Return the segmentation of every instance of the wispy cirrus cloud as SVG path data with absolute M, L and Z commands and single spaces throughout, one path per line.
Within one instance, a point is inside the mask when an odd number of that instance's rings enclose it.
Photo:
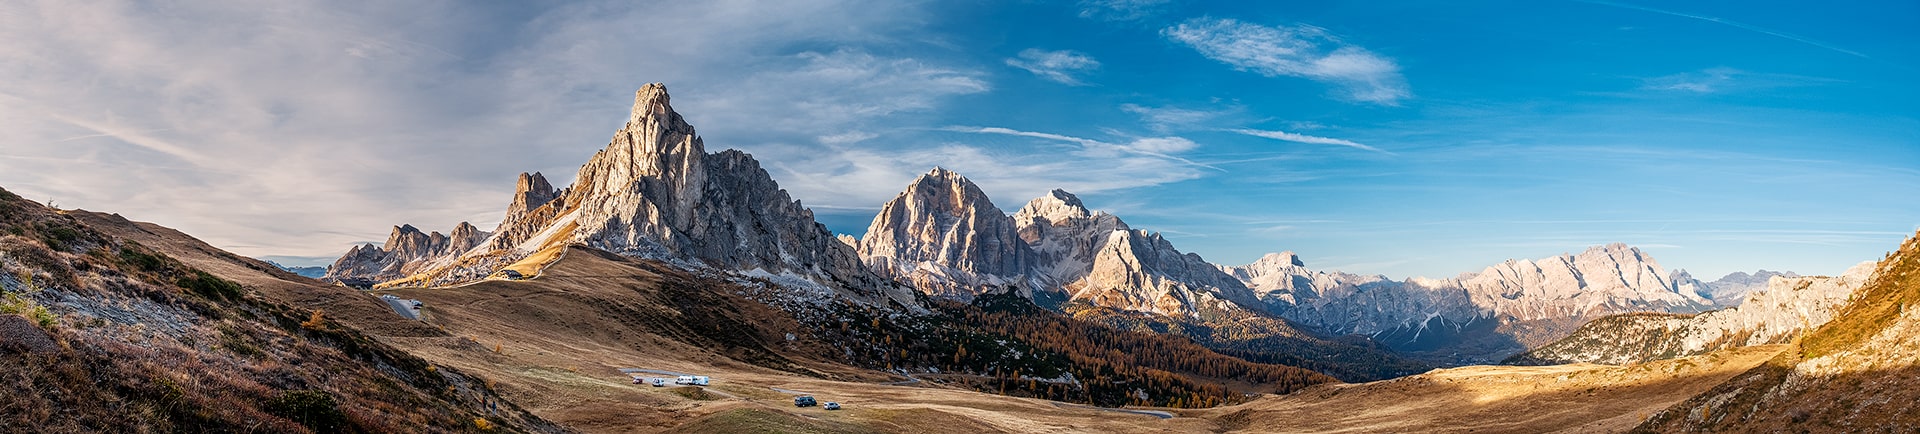
M 1756 73 L 1728 67 L 1715 67 L 1697 71 L 1685 72 L 1643 80 L 1642 90 L 1673 91 L 1707 94 L 1814 85 L 1836 82 L 1832 79 L 1785 74 Z
M 997 134 L 1030 137 L 1079 144 L 1083 154 L 1106 157 L 1110 157 L 1120 153 L 1157 158 L 1181 163 L 1193 167 L 1221 171 L 1225 170 L 1212 165 L 1197 162 L 1171 154 L 1186 151 L 1199 147 L 1197 143 L 1181 137 L 1149 137 L 1135 138 L 1126 143 L 1115 143 L 1050 133 L 1023 131 L 997 127 L 949 127 L 949 131 L 989 134 Z
M 1840 53 L 1863 58 L 1870 58 L 1866 54 L 1832 45 L 1824 42 L 1793 34 L 1716 17 L 1691 14 L 1635 5 L 1597 0 L 1574 0 L 1584 3 L 1649 12 L 1721 24 L 1749 31 L 1772 36 Z
M 1172 4 L 1173 0 L 1081 0 L 1079 3 L 1080 9 L 1079 17 L 1115 21 L 1128 21 L 1139 20 L 1159 13 Z
M 1387 105 L 1393 105 L 1413 96 L 1395 61 L 1358 46 L 1344 42 L 1324 29 L 1308 25 L 1288 26 L 1267 26 L 1230 19 L 1198 18 L 1162 30 L 1161 34 L 1168 39 L 1189 46 L 1208 58 L 1248 71 L 1271 77 L 1286 76 L 1305 78 L 1339 86 L 1342 90 L 1341 97 L 1355 101 Z
M 1236 108 L 1221 110 L 1202 110 L 1188 109 L 1168 106 L 1154 107 L 1128 103 L 1120 106 L 1122 111 L 1139 116 L 1142 122 L 1155 131 L 1164 132 L 1176 129 L 1193 128 L 1219 118 L 1238 113 L 1242 109 Z
M 1009 58 L 1004 61 L 1008 65 L 1025 70 L 1045 79 L 1073 86 L 1081 86 L 1088 85 L 1075 76 L 1097 70 L 1101 64 L 1089 55 L 1071 50 L 1063 50 L 1049 51 L 1036 48 L 1030 48 L 1020 52 L 1015 58 Z
M 1300 143 L 1333 145 L 1349 147 L 1358 149 L 1391 155 L 1395 155 L 1391 152 L 1368 145 L 1343 139 L 1306 135 L 1274 130 L 1240 129 L 1232 129 L 1228 131 L 1241 134 L 1278 140 Z

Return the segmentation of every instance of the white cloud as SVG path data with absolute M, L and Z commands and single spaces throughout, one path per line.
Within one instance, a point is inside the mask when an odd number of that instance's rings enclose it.
M 1100 62 L 1085 54 L 1069 50 L 1047 51 L 1033 48 L 1021 51 L 1016 58 L 1009 58 L 1004 61 L 1007 65 L 1022 69 L 1049 80 L 1073 86 L 1087 85 L 1074 76 L 1096 70 L 1100 67 Z
M 1154 158 L 1177 162 L 1188 166 L 1219 171 L 1223 170 L 1216 167 L 1175 156 L 1170 154 L 1194 149 L 1198 144 L 1184 138 L 1176 137 L 1137 138 L 1128 143 L 1122 144 L 1050 133 L 1022 131 L 996 127 L 951 127 L 952 131 L 1032 137 L 1079 144 L 1082 148 L 1077 152 L 1082 155 L 1105 158 L 1117 157 L 1127 154 Z
M 864 131 L 849 131 L 844 133 L 832 134 L 818 137 L 818 141 L 823 144 L 832 145 L 843 145 L 861 142 L 877 137 L 877 134 Z
M 1184 128 L 1193 128 L 1215 119 L 1237 113 L 1238 109 L 1214 111 L 1196 110 L 1171 107 L 1151 107 L 1128 103 L 1120 106 L 1120 110 L 1137 115 L 1150 128 L 1156 131 L 1163 132 Z
M 492 4 L 289 1 L 260 4 L 189 0 L 169 3 L 23 1 L 0 3 L 0 92 L 0 177 L 0 185 L 20 194 L 166 224 L 246 255 L 320 257 L 340 254 L 350 243 L 383 239 L 390 225 L 405 223 L 444 231 L 463 219 L 484 226 L 497 222 L 518 171 L 543 171 L 560 184 L 624 121 L 633 91 L 645 82 L 668 82 L 677 108 L 698 126 L 712 148 L 855 143 L 884 133 L 887 118 L 938 109 L 949 96 L 988 91 L 981 71 L 932 59 L 886 54 L 864 48 L 914 43 L 900 34 L 919 30 L 926 15 L 919 5 L 895 1 L 834 0 L 528 4 Z M 831 187 L 794 193 L 827 196 Z
M 1323 29 L 1312 26 L 1265 26 L 1228 19 L 1197 18 L 1162 30 L 1163 36 L 1193 48 L 1208 58 L 1248 71 L 1272 77 L 1287 76 L 1307 78 L 1340 86 L 1343 91 L 1342 97 L 1356 101 L 1392 105 L 1412 95 L 1396 63 L 1361 47 L 1345 43 Z
M 1148 152 L 1167 154 L 1182 152 L 1196 148 L 1198 144 L 1190 140 L 1179 137 L 1152 137 L 1135 139 L 1130 144 L 1131 148 Z
M 1347 140 L 1342 139 L 1305 135 L 1273 130 L 1239 129 L 1234 129 L 1229 131 L 1241 134 L 1266 138 L 1301 143 L 1337 145 L 1387 154 L 1393 153 L 1375 147 Z
M 1713 68 L 1696 72 L 1682 73 L 1645 80 L 1643 88 L 1653 90 L 1667 90 L 1700 93 L 1710 93 L 1723 88 L 1730 83 L 1735 75 L 1741 71 L 1728 68 Z
M 1172 0 L 1081 0 L 1079 4 L 1081 8 L 1080 13 L 1081 18 L 1090 18 L 1114 21 L 1128 21 L 1137 20 L 1157 14 L 1172 3 Z
M 1831 79 L 1784 74 L 1757 73 L 1726 67 L 1716 67 L 1696 71 L 1680 73 L 1643 80 L 1642 89 L 1664 91 L 1676 91 L 1702 94 L 1747 91 L 1787 87 L 1806 86 L 1830 83 L 1838 81 Z

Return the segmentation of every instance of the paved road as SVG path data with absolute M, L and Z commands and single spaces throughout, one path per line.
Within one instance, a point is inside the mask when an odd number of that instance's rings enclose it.
M 410 304 L 403 299 L 398 300 L 394 299 L 388 299 L 382 298 L 396 313 L 410 320 L 419 320 L 419 312 L 413 309 Z

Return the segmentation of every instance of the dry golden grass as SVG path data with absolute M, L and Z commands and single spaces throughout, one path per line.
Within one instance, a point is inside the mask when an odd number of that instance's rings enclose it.
M 1583 364 L 1530 367 L 1504 366 L 1476 366 L 1439 370 L 1420 375 L 1372 383 L 1322 386 L 1291 395 L 1270 397 L 1246 404 L 1202 411 L 1193 414 L 1219 419 L 1229 429 L 1258 432 L 1360 433 L 1365 432 L 1473 432 L 1477 433 L 1618 432 L 1628 430 L 1652 414 L 1703 391 L 1761 363 L 1786 348 L 1780 345 L 1734 349 L 1700 356 L 1625 366 Z

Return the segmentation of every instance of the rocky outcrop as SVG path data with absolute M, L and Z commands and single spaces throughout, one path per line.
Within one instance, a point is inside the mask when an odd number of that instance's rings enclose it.
M 1073 300 L 1085 300 L 1094 305 L 1125 310 L 1150 312 L 1173 316 L 1193 316 L 1225 311 L 1260 310 L 1260 303 L 1245 286 L 1196 254 L 1181 252 L 1158 234 L 1139 230 L 1117 230 L 1109 233 L 1105 244 L 1094 253 L 1091 265 L 1084 276 L 1063 286 Z
M 1912 431 L 1920 407 L 1920 331 L 1920 309 L 1913 308 L 1920 299 L 1920 233 L 1916 233 L 1876 264 L 1870 277 L 1850 295 L 1831 320 L 1807 332 L 1769 362 L 1749 370 L 1687 400 L 1647 416 L 1633 432 L 1891 432 Z
M 442 286 L 483 278 L 519 260 L 542 260 L 564 246 L 579 244 L 630 256 L 664 260 L 693 268 L 717 269 L 843 295 L 868 303 L 915 305 L 913 295 L 865 268 L 853 248 L 837 240 L 802 204 L 790 198 L 752 157 L 735 149 L 708 154 L 694 128 L 672 109 L 668 93 L 662 84 L 648 84 L 637 92 L 628 122 L 580 170 L 573 185 L 557 191 L 539 174 L 522 174 L 502 225 L 476 248 L 439 257 L 421 270 L 402 270 L 408 278 L 391 284 Z M 343 259 L 372 255 L 358 249 Z
M 485 241 L 486 251 L 499 251 L 515 249 L 541 231 L 547 229 L 560 214 L 568 208 L 562 191 L 554 189 L 540 172 L 520 174 L 515 191 L 500 225 L 494 230 L 494 236 Z
M 424 233 L 411 225 L 394 226 L 386 242 L 379 246 L 368 244 L 355 246 L 328 268 L 322 279 L 337 282 L 380 282 L 399 278 L 419 272 L 441 259 L 457 255 L 484 242 L 491 234 L 479 230 L 467 222 L 460 222 L 449 236 L 438 232 Z
M 1019 236 L 1014 219 L 1003 212 L 971 181 L 956 173 L 938 167 L 914 180 L 901 194 L 883 206 L 863 237 L 855 243 L 863 260 L 878 273 L 912 285 L 928 295 L 970 302 L 977 294 L 1015 290 L 1026 292 L 1044 288 L 1035 280 L 1028 277 L 1033 264 L 1033 251 Z
M 1096 254 L 1106 246 L 1113 232 L 1132 230 L 1117 217 L 1104 212 L 1089 211 L 1077 197 L 1063 190 L 1056 189 L 1041 197 L 1031 200 L 1013 215 L 1021 239 L 1035 252 L 1034 264 L 1036 274 L 1057 285 L 1081 280 L 1091 271 Z
M 1625 364 L 1698 355 L 1726 348 L 1788 342 L 1801 332 L 1821 326 L 1832 319 L 1857 288 L 1864 284 L 1874 270 L 1874 262 L 1865 262 L 1849 269 L 1843 275 L 1832 277 L 1772 277 L 1764 289 L 1752 292 L 1736 307 L 1692 315 L 1658 314 L 1626 314 L 1597 319 L 1585 325 L 1568 337 L 1510 359 L 1509 363 L 1526 364 L 1598 363 L 1607 364 Z

